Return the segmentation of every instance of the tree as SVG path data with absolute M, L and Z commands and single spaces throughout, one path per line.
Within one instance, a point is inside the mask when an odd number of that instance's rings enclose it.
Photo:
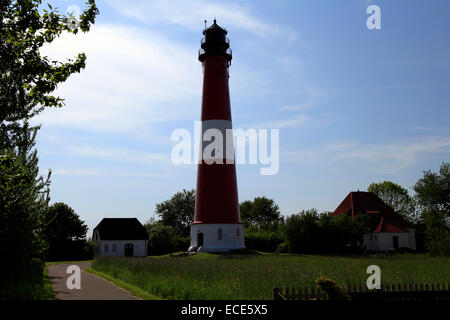
M 21 286 L 33 287 L 37 285 L 34 280 L 39 279 L 39 268 L 35 268 L 40 263 L 33 263 L 33 257 L 44 258 L 46 247 L 42 232 L 43 228 L 43 215 L 48 206 L 49 196 L 50 172 L 46 179 L 39 175 L 37 152 L 34 148 L 36 130 L 25 124 L 22 131 L 15 137 L 21 142 L 17 148 L 0 148 L 0 288 L 0 299 L 11 298 L 20 299 L 31 298 L 32 292 L 24 292 L 20 290 Z
M 278 206 L 273 199 L 269 199 L 265 197 L 257 197 L 252 201 L 245 201 L 240 204 L 240 216 L 246 228 L 252 228 L 256 230 L 267 229 L 271 227 L 276 227 L 282 220 L 281 214 Z
M 189 239 L 179 236 L 173 227 L 169 226 L 163 225 L 161 221 L 150 221 L 144 225 L 146 229 L 149 236 L 148 251 L 149 255 L 160 255 L 182 250 L 187 250 L 189 243 Z
M 366 215 L 362 214 L 357 214 L 353 220 L 350 216 L 342 215 L 334 218 L 327 213 L 319 214 L 316 209 L 310 209 L 290 216 L 286 219 L 285 228 L 286 239 L 290 251 L 298 253 L 360 253 L 364 250 L 363 243 L 363 235 L 368 232 Z
M 51 61 L 47 56 L 41 56 L 39 49 L 46 43 L 50 43 L 64 31 L 75 33 L 79 31 L 87 32 L 95 21 L 95 17 L 98 13 L 94 0 L 88 0 L 88 8 L 80 15 L 79 28 L 74 28 L 69 22 L 72 17 L 59 14 L 57 10 L 48 5 L 49 10 L 40 8 L 42 0 L 5 0 L 0 2 L 0 103 L 1 107 L 0 112 L 0 146 L 15 146 L 11 141 L 21 128 L 21 122 L 28 120 L 47 107 L 63 106 L 64 99 L 52 95 L 58 84 L 66 81 L 71 74 L 81 71 L 85 66 L 86 56 L 82 53 L 78 54 L 77 58 L 64 63 L 57 61 Z
M 412 197 L 410 197 L 407 190 L 401 186 L 393 182 L 389 181 L 384 181 L 377 183 L 373 183 L 368 187 L 368 191 L 374 193 L 395 211 L 408 221 L 412 222 L 417 220 L 415 206 L 414 202 Z
M 156 212 L 161 219 L 162 224 L 164 225 L 173 227 L 176 233 L 180 236 L 185 237 L 190 235 L 190 223 L 194 220 L 195 202 L 195 190 L 186 191 L 184 188 L 183 191 L 175 193 L 170 199 L 156 205 Z
M 317 209 L 312 209 L 310 210 L 304 210 L 298 214 L 292 215 L 286 219 L 285 232 L 290 251 L 298 253 L 317 253 L 317 242 L 320 238 L 319 215 Z
M 416 193 L 416 197 L 421 208 L 438 212 L 445 218 L 450 217 L 450 162 L 442 163 L 438 174 L 430 171 L 425 171 L 423 177 L 417 181 L 413 188 Z
M 47 107 L 61 107 L 64 103 L 63 99 L 52 95 L 58 84 L 63 82 L 72 74 L 79 71 L 85 67 L 85 54 L 79 54 L 77 58 L 66 62 L 52 61 L 47 57 L 41 56 L 39 49 L 45 44 L 50 43 L 64 31 L 76 33 L 80 30 L 87 33 L 98 12 L 94 0 L 88 0 L 88 7 L 81 13 L 79 27 L 75 28 L 67 22 L 73 17 L 60 14 L 48 4 L 48 9 L 42 9 L 40 0 L 1 0 L 0 5 L 0 166 L 0 243 L 9 245 L 2 245 L 0 251 L 0 299 L 12 297 L 18 299 L 30 298 L 33 290 L 20 290 L 21 282 L 29 288 L 35 285 L 26 276 L 40 263 L 32 263 L 34 257 L 44 257 L 45 243 L 42 237 L 42 216 L 47 208 L 50 176 L 45 179 L 38 175 L 39 170 L 37 153 L 34 149 L 35 139 L 39 126 L 31 127 L 27 121 Z
M 62 260 L 74 260 L 81 259 L 85 255 L 86 239 L 86 235 L 88 228 L 84 221 L 81 220 L 78 214 L 76 214 L 74 210 L 65 203 L 58 202 L 50 206 L 46 213 L 44 233 L 48 244 L 48 251 L 47 258 L 49 261 Z
M 442 163 L 439 173 L 434 173 L 430 171 L 425 171 L 423 177 L 419 179 L 413 188 L 416 193 L 416 198 L 421 210 L 421 219 L 425 227 L 426 249 L 433 254 L 441 254 L 450 255 L 450 163 Z

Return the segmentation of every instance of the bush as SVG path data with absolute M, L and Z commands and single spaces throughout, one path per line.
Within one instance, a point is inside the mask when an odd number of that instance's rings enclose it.
M 2 281 L 0 285 L 0 300 L 32 300 L 41 299 L 43 295 L 44 280 L 43 276 L 44 264 L 42 260 L 38 258 L 32 258 L 24 267 L 23 272 L 19 275 L 14 275 L 6 281 Z
M 317 210 L 313 209 L 290 216 L 286 220 L 285 229 L 286 239 L 289 247 L 289 251 L 295 253 L 362 253 L 364 250 L 362 237 L 367 231 L 366 226 L 367 222 L 364 215 L 358 215 L 353 219 L 345 215 L 336 217 L 325 214 L 319 215 Z
M 278 232 L 261 230 L 255 231 L 250 230 L 245 233 L 245 243 L 247 250 L 256 250 L 260 251 L 271 252 L 275 251 L 280 244 L 284 242 L 283 236 Z
M 290 252 L 301 253 L 313 253 L 317 252 L 323 235 L 319 227 L 319 218 L 317 210 L 313 209 L 307 211 L 303 211 L 299 214 L 293 215 L 287 218 L 285 227 L 286 239 L 287 240 Z
M 326 292 L 328 299 L 333 300 L 350 300 L 349 296 L 348 296 L 343 288 L 335 281 L 324 276 L 322 276 L 318 278 L 317 277 L 316 282 L 322 291 Z
M 61 241 L 59 244 L 54 244 L 50 249 L 47 255 L 47 261 L 64 261 L 89 260 L 93 258 L 95 248 L 95 244 L 91 241 L 81 240 L 69 240 L 65 241 Z
M 167 226 L 160 224 L 155 224 L 147 229 L 149 234 L 148 255 L 161 255 L 178 251 L 187 251 L 190 241 L 190 237 L 181 237 L 178 235 L 173 227 Z
M 284 243 L 281 243 L 277 246 L 276 253 L 285 253 L 289 252 L 289 246 L 287 242 L 282 242 Z

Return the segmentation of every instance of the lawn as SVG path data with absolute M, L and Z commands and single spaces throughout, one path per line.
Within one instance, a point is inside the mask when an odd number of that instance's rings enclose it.
M 369 276 L 366 272 L 367 266 L 375 264 L 381 268 L 381 283 L 435 283 L 450 282 L 450 257 L 432 257 L 425 255 L 363 256 L 359 257 L 275 254 L 213 254 L 201 253 L 191 257 L 172 257 L 168 256 L 140 258 L 99 258 L 93 262 L 92 269 L 99 271 L 138 287 L 145 291 L 163 298 L 171 299 L 272 299 L 272 287 L 315 286 L 315 279 L 323 274 L 343 285 L 364 284 Z

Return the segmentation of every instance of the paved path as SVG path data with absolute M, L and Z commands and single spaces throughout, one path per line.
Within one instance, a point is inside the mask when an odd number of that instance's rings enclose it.
M 50 280 L 51 280 L 56 300 L 137 300 L 140 298 L 133 296 L 127 291 L 102 278 L 87 272 L 84 270 L 90 267 L 90 262 L 81 263 L 59 264 L 47 266 Z M 67 288 L 67 279 L 71 274 L 66 273 L 67 267 L 71 265 L 78 265 L 82 271 L 81 272 L 81 289 L 73 289 L 71 290 Z

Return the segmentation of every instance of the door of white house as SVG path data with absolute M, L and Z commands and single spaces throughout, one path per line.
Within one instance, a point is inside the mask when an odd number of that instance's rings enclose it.
M 393 236 L 393 247 L 396 251 L 399 247 L 399 245 L 398 236 Z
M 127 256 L 134 256 L 134 245 L 129 243 L 124 245 L 124 255 Z

